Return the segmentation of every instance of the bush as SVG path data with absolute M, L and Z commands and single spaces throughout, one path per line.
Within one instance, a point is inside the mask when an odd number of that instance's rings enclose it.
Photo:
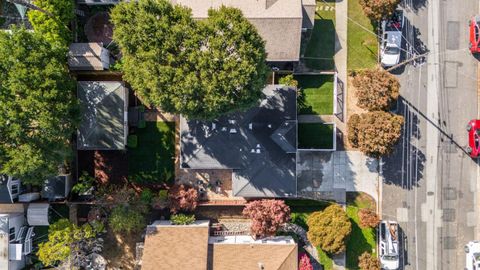
M 130 233 L 135 232 L 141 230 L 146 227 L 145 221 L 141 212 L 134 209 L 129 206 L 123 205 L 119 205 L 114 208 L 111 213 L 109 219 L 109 224 L 112 230 L 117 233 Z
M 189 186 L 185 185 L 173 185 L 168 192 L 168 199 L 171 211 L 174 214 L 180 211 L 190 212 L 194 211 L 197 205 L 198 197 L 197 191 L 193 188 Z
M 82 171 L 82 173 L 78 180 L 78 181 L 72 188 L 72 192 L 80 195 L 90 191 L 92 188 L 95 181 L 95 178 L 89 175 L 88 172 L 84 171 Z
M 366 228 L 366 227 L 375 228 L 378 224 L 380 221 L 378 215 L 373 211 L 369 209 L 360 209 L 358 213 L 358 215 L 361 227 Z
M 377 68 L 363 70 L 356 73 L 352 82 L 357 91 L 355 96 L 359 99 L 357 105 L 362 108 L 370 111 L 387 110 L 391 107 L 392 103 L 398 98 L 399 94 L 400 83 L 396 77 L 380 67 L 375 67 Z
M 395 144 L 396 144 L 401 135 L 401 132 L 404 121 L 404 117 L 385 112 L 377 111 L 360 114 L 361 115 L 355 114 L 351 116 L 347 124 L 348 128 L 348 139 L 352 146 L 357 148 L 368 155 L 374 157 L 379 157 L 391 153 Z
M 307 222 L 309 229 L 307 235 L 308 238 L 313 245 L 318 247 L 327 253 L 332 254 L 338 254 L 345 251 L 345 242 L 351 231 L 351 223 L 345 211 L 337 204 L 333 204 L 322 211 L 316 212 L 309 215 Z
M 137 135 L 129 135 L 127 138 L 127 146 L 130 148 L 136 148 L 138 144 L 138 139 Z
M 400 0 L 360 0 L 360 4 L 366 16 L 370 18 L 371 20 L 376 22 L 381 20 L 381 19 L 386 17 L 392 15 L 398 4 L 399 4 Z
M 150 205 L 152 203 L 154 196 L 153 192 L 149 189 L 147 188 L 143 190 L 142 191 L 140 195 L 140 200 L 144 203 Z
M 75 17 L 74 11 L 75 5 L 73 0 L 36 0 L 34 4 L 52 14 L 53 17 L 46 14 L 40 11 L 30 9 L 27 14 L 28 19 L 36 33 L 40 33 L 49 43 L 66 48 L 72 40 L 72 32 L 68 27 L 70 23 Z
M 366 252 L 365 252 L 358 258 L 359 262 L 359 268 L 362 270 L 380 270 L 380 263 L 378 259 L 379 258 L 373 257 L 370 253 Z
M 194 215 L 176 214 L 174 215 L 172 215 L 170 219 L 172 224 L 175 225 L 188 225 L 194 223 L 195 221 L 196 220 Z
M 281 77 L 279 80 L 279 84 L 293 87 L 297 88 L 298 86 L 298 81 L 294 79 L 293 75 L 291 74 L 284 77 Z
M 251 219 L 252 221 L 251 232 L 254 237 L 261 237 L 272 236 L 276 233 L 280 226 L 284 224 L 290 220 L 290 209 L 283 200 L 269 200 L 266 199 L 262 200 L 258 200 L 247 203 L 243 211 L 243 215 Z
M 162 209 L 168 206 L 168 195 L 167 190 L 161 190 L 157 193 L 159 194 L 153 198 L 152 203 L 152 207 L 155 209 Z
M 310 260 L 309 256 L 305 253 L 300 256 L 299 265 L 299 270 L 313 270 L 313 267 Z

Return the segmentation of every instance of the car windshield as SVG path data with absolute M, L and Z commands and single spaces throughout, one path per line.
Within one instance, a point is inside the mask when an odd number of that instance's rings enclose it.
M 398 256 L 394 255 L 384 255 L 383 258 L 385 260 L 394 261 L 398 259 Z
M 387 54 L 396 55 L 400 53 L 400 49 L 397 47 L 386 47 L 385 52 Z

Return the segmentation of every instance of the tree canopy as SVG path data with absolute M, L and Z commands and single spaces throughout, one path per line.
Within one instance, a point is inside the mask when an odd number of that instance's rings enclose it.
M 390 15 L 393 13 L 400 1 L 401 0 L 360 0 L 360 6 L 361 4 L 363 10 L 367 17 L 368 17 L 373 21 L 378 21 L 385 17 Z
M 188 8 L 173 5 L 168 0 L 141 0 L 116 5 L 110 14 L 114 25 L 114 39 L 120 46 L 123 56 L 123 67 L 124 77 L 144 102 L 160 107 L 164 111 L 182 114 L 189 118 L 200 119 L 212 119 L 226 113 L 251 107 L 260 98 L 268 73 L 268 69 L 265 63 L 266 55 L 264 42 L 253 25 L 246 20 L 239 9 L 223 7 L 217 10 L 210 10 L 208 18 L 200 21 L 194 21 Z
M 329 254 L 337 254 L 345 251 L 345 242 L 351 231 L 351 223 L 345 211 L 337 204 L 333 204 L 322 211 L 311 213 L 308 218 L 307 223 L 309 229 L 307 235 L 308 238 L 313 245 L 318 247 Z
M 284 224 L 290 220 L 290 209 L 283 200 L 267 199 L 258 200 L 247 203 L 243 211 L 243 215 L 250 218 L 252 220 L 251 231 L 254 237 L 259 237 L 274 236 L 279 228 Z
M 34 31 L 42 35 L 50 43 L 66 48 L 72 40 L 72 32 L 68 27 L 70 23 L 75 17 L 74 12 L 75 5 L 73 0 L 36 0 L 34 3 L 37 7 L 49 13 L 48 14 L 39 10 L 31 9 L 27 13 L 29 21 L 32 25 Z
M 351 116 L 347 123 L 348 129 L 348 138 L 353 147 L 359 148 L 363 152 L 373 157 L 378 157 L 389 154 L 401 136 L 401 132 L 404 121 L 402 116 L 380 111 L 359 114 L 361 115 L 355 114 Z
M 19 177 L 26 183 L 41 184 L 47 177 L 58 174 L 58 167 L 72 156 L 72 151 L 69 141 L 76 128 L 78 121 L 78 105 L 74 96 L 75 84 L 68 72 L 64 50 L 54 47 L 43 39 L 39 34 L 29 32 L 24 29 L 13 28 L 11 33 L 0 32 L 0 173 Z
M 356 95 L 358 99 L 357 105 L 362 108 L 371 111 L 384 110 L 388 110 L 393 102 L 397 99 L 399 95 L 400 83 L 396 77 L 380 67 L 362 70 L 356 73 L 352 82 L 356 89 Z

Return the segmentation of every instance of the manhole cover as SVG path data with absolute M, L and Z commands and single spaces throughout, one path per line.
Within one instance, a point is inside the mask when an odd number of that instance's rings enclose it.
M 457 193 L 455 188 L 443 188 L 443 198 L 446 200 L 456 200 L 457 198 Z
M 443 209 L 442 221 L 443 220 L 445 222 L 451 222 L 455 221 L 455 209 Z

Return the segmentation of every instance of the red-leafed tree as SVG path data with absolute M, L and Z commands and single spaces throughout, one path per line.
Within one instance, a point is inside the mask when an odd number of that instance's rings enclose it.
M 176 213 L 180 211 L 189 212 L 194 211 L 197 205 L 198 197 L 197 191 L 193 188 L 189 186 L 185 185 L 173 185 L 168 192 L 168 197 L 170 208 L 172 213 Z
M 299 266 L 299 270 L 313 270 L 313 267 L 310 260 L 309 256 L 305 253 L 300 256 Z
M 279 227 L 290 220 L 290 209 L 283 200 L 263 199 L 265 200 L 258 200 L 247 203 L 247 204 L 243 210 L 243 215 L 251 219 L 252 221 L 251 232 L 254 237 L 260 237 L 273 236 L 277 231 Z
M 361 227 L 369 227 L 373 228 L 377 226 L 380 221 L 378 215 L 373 211 L 369 209 L 364 208 L 359 210 L 358 214 Z

